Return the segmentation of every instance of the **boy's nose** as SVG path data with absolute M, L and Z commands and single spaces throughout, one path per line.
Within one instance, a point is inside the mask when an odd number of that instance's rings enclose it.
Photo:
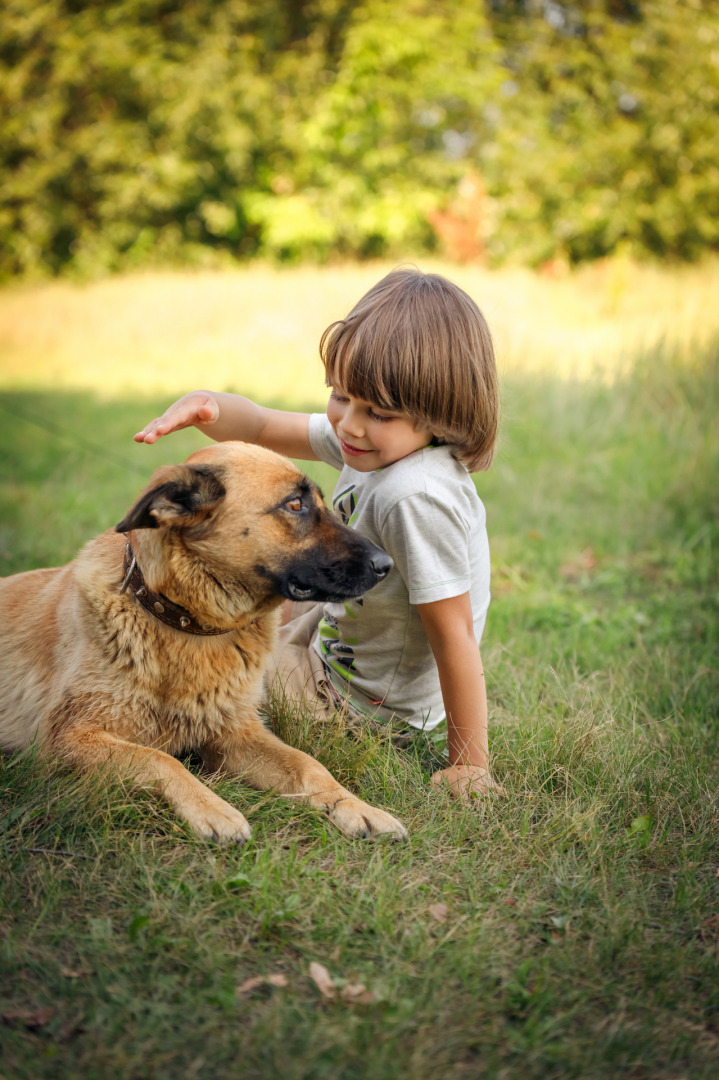
M 354 406 L 349 405 L 342 419 L 342 426 L 347 433 L 356 436 L 360 436 L 364 434 L 364 425 L 358 410 Z

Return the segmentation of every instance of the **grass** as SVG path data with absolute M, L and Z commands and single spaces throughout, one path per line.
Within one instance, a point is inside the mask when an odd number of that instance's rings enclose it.
M 247 813 L 256 835 L 242 852 L 202 845 L 156 800 L 21 754 L 0 761 L 0 1016 L 0 1073 L 6 1080 L 197 1077 L 461 1080 L 467 1077 L 713 1079 L 719 1069 L 718 637 L 718 348 L 650 344 L 606 378 L 505 366 L 503 443 L 496 465 L 476 480 L 488 510 L 493 556 L 493 601 L 483 644 L 491 717 L 491 751 L 507 797 L 463 809 L 426 785 L 436 752 L 427 744 L 399 751 L 374 731 L 348 737 L 339 723 L 321 727 L 276 705 L 271 719 L 282 737 L 313 753 L 364 797 L 393 810 L 411 830 L 407 846 L 347 842 L 320 817 L 225 779 L 212 785 Z M 192 431 L 152 448 L 133 446 L 130 433 L 168 397 L 113 396 L 80 385 L 60 392 L 32 385 L 30 364 L 25 387 L 8 386 L 0 397 L 0 562 L 4 573 L 67 561 L 85 539 L 118 521 L 155 464 L 179 459 L 204 440 Z M 308 975 L 312 960 L 326 965 L 339 988 L 334 999 L 325 998 Z M 339 990 L 359 981 L 374 999 L 351 1005 Z M 245 985 L 252 976 L 284 974 L 286 986 Z M 328 492 L 331 476 L 319 466 L 313 470 Z
M 330 322 L 342 317 L 369 287 L 393 267 L 389 264 L 368 264 L 286 270 L 255 265 L 232 272 L 158 272 L 113 278 L 83 285 L 62 281 L 0 290 L 0 386 L 14 389 L 39 387 L 92 390 L 104 397 L 143 392 L 171 399 L 205 381 L 214 389 L 234 389 L 265 400 L 268 396 L 268 372 L 272 373 L 272 397 L 294 402 L 323 400 L 325 395 L 317 351 L 321 333 Z M 486 315 L 497 343 L 500 365 L 507 376 L 549 372 L 569 376 L 612 378 L 629 368 L 637 352 L 662 344 L 688 358 L 695 346 L 703 347 L 719 335 L 719 257 L 697 267 L 665 268 L 616 260 L 597 263 L 570 274 L 548 277 L 517 269 L 495 272 L 426 261 L 421 267 L 447 274 L 476 298 Z

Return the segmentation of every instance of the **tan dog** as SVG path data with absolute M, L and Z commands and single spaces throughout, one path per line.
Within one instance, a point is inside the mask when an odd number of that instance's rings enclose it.
M 222 443 L 194 453 L 186 464 L 162 468 L 119 526 L 92 541 L 66 567 L 33 571 L 0 580 L 0 748 L 18 750 L 37 740 L 44 754 L 61 754 L 84 769 L 110 765 L 119 775 L 163 794 L 198 836 L 223 842 L 244 842 L 251 834 L 245 817 L 192 775 L 171 755 L 196 750 L 210 770 L 229 773 L 260 789 L 271 789 L 328 812 L 331 821 L 350 837 L 384 834 L 403 839 L 407 832 L 395 818 L 351 795 L 312 757 L 283 743 L 266 729 L 257 714 L 266 660 L 272 648 L 283 596 L 298 600 L 344 599 L 361 594 L 386 575 L 392 564 L 387 554 L 336 521 L 323 504 L 319 490 L 286 459 L 270 451 L 241 443 Z

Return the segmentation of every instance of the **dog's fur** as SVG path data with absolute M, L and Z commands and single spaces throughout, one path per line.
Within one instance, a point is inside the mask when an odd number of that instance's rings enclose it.
M 265 665 L 274 643 L 281 599 L 343 599 L 363 593 L 387 572 L 392 560 L 362 537 L 338 523 L 325 507 L 318 489 L 286 459 L 260 447 L 225 442 L 194 453 L 184 465 L 162 467 L 122 523 L 89 543 L 75 561 L 62 568 L 37 570 L 0 580 L 0 748 L 11 751 L 26 748 L 36 739 L 42 753 L 63 755 L 83 769 L 108 765 L 124 778 L 161 793 L 198 836 L 223 842 L 244 842 L 251 834 L 245 817 L 196 778 L 172 754 L 199 752 L 207 768 L 235 775 L 259 789 L 271 789 L 328 812 L 331 820 L 349 837 L 384 834 L 403 839 L 406 830 L 395 818 L 351 795 L 312 757 L 283 743 L 264 726 L 257 714 Z M 231 632 L 215 636 L 194 636 L 159 621 L 143 608 L 131 589 L 122 594 L 124 539 L 127 534 L 148 588 L 189 610 L 199 621 Z

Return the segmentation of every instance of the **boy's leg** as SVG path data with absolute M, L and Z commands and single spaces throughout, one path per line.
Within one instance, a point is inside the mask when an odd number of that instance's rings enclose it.
M 278 692 L 299 705 L 311 709 L 318 714 L 328 716 L 334 711 L 336 705 L 327 687 L 326 677 L 321 659 L 312 647 L 312 642 L 323 612 L 322 605 L 314 603 L 293 603 L 287 620 L 279 629 L 277 643 L 267 667 L 265 677 L 265 698 L 273 692 Z

